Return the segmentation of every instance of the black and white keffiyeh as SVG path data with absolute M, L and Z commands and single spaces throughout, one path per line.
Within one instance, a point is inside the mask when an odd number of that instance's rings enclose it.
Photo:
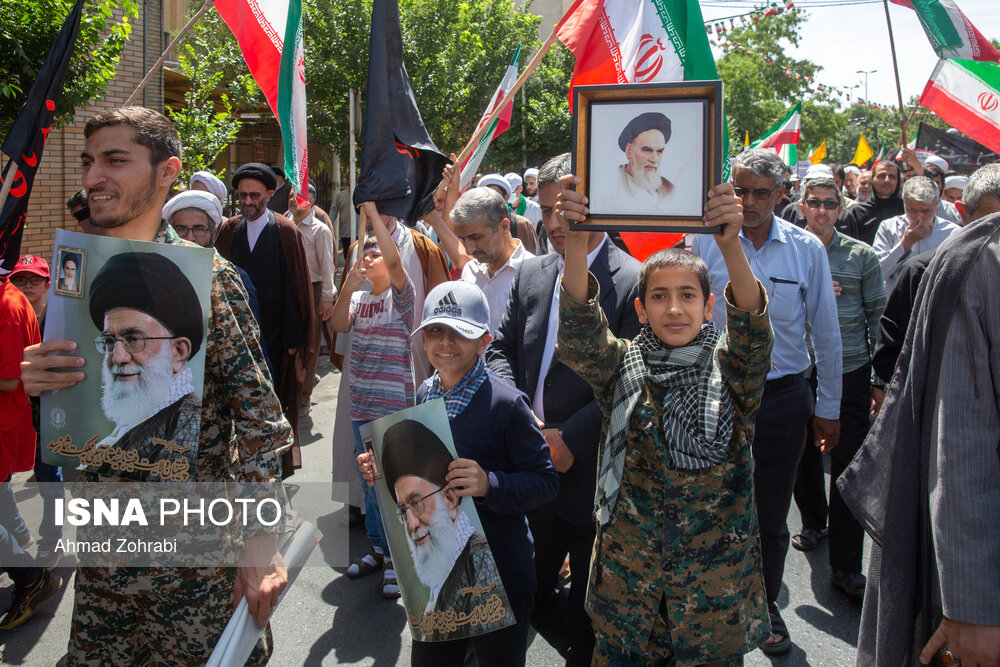
M 624 466 L 629 422 L 647 379 L 666 390 L 661 414 L 664 442 L 674 466 L 683 469 L 704 469 L 722 461 L 732 436 L 734 417 L 734 404 L 728 385 L 723 379 L 715 352 L 722 333 L 709 321 L 688 346 L 668 349 L 646 325 L 628 348 L 614 391 L 612 410 L 598 478 L 595 511 L 599 523 L 604 526 L 609 519 L 620 487 Z

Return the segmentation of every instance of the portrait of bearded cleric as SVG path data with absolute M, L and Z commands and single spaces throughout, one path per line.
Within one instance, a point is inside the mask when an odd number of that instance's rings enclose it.
M 514 618 L 492 553 L 470 498 L 461 499 L 446 481 L 449 464 L 456 458 L 436 432 L 416 419 L 402 419 L 387 428 L 381 438 L 381 479 L 390 499 L 382 512 L 392 551 L 395 555 L 396 570 L 413 635 L 420 641 L 443 641 L 475 636 L 513 624 Z
M 593 103 L 591 107 L 591 127 L 588 195 L 591 201 L 591 213 L 595 215 L 662 216 L 701 216 L 701 203 L 705 190 L 703 183 L 704 108 L 701 102 L 682 102 L 620 103 Z
M 168 468 L 156 462 L 186 459 L 189 469 L 193 469 L 200 425 L 201 399 L 195 391 L 188 362 L 204 343 L 203 310 L 193 286 L 178 266 L 168 258 L 154 253 L 128 252 L 112 256 L 97 273 L 90 286 L 89 311 L 93 323 L 100 332 L 93 343 L 103 356 L 101 367 L 101 409 L 114 428 L 96 447 L 113 447 L 128 453 L 135 466 L 116 466 L 112 460 L 96 467 L 98 473 L 142 480 L 165 476 Z M 169 466 L 170 471 L 177 469 L 179 461 Z

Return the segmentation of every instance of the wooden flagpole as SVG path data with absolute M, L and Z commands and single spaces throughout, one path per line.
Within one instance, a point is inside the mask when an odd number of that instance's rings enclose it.
M 13 181 L 16 176 L 19 166 L 16 160 L 12 158 L 5 174 L 2 189 L 0 189 L 0 211 L 2 211 L 8 197 Z
M 897 57 L 896 52 L 888 5 L 888 0 L 883 0 L 885 14 L 890 42 L 898 100 L 901 128 L 900 146 L 906 145 L 906 128 L 908 123 L 903 104 L 902 98 L 900 81 L 898 71 Z
M 123 106 L 129 106 L 142 91 L 166 60 L 167 56 L 179 43 L 186 35 L 194 25 L 213 5 L 213 0 L 208 0 L 177 34 L 159 58 L 126 101 Z

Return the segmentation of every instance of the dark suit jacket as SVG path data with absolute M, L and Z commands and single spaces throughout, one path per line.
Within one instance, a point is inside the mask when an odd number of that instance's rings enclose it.
M 496 336 L 486 351 L 486 363 L 496 374 L 512 383 L 533 401 L 541 372 L 540 368 L 548 325 L 548 319 L 558 273 L 558 255 L 551 253 L 523 261 L 516 271 L 505 313 Z M 591 524 L 596 480 L 597 454 L 603 418 L 589 386 L 578 375 L 554 358 L 549 373 L 545 376 L 544 407 L 547 427 L 559 427 L 561 435 L 575 458 L 574 466 L 560 476 L 560 491 L 555 501 L 557 515 L 564 520 L 583 526 Z M 606 315 L 611 331 L 618 337 L 631 339 L 641 330 L 633 303 L 636 297 L 640 263 L 607 240 L 590 268 L 600 286 L 600 304 Z

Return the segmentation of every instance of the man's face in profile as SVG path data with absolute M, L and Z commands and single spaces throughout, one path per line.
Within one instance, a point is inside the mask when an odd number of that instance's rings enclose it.
M 175 374 L 185 369 L 192 346 L 187 338 L 176 337 L 153 316 L 134 308 L 118 308 L 106 312 L 102 333 L 104 361 L 102 365 L 102 407 L 109 420 L 117 424 L 130 424 L 167 400 Z
M 665 149 L 666 142 L 662 131 L 651 129 L 638 134 L 633 141 L 626 145 L 626 155 L 628 162 L 628 171 L 632 177 L 642 183 L 646 183 L 653 187 L 658 187 L 660 183 L 660 165 Z
M 443 583 L 448 576 L 457 547 L 457 530 L 455 524 L 458 514 L 458 499 L 453 490 L 445 489 L 421 477 L 410 475 L 399 478 L 395 485 L 399 516 L 406 528 L 406 536 L 418 578 L 428 587 L 433 588 Z

